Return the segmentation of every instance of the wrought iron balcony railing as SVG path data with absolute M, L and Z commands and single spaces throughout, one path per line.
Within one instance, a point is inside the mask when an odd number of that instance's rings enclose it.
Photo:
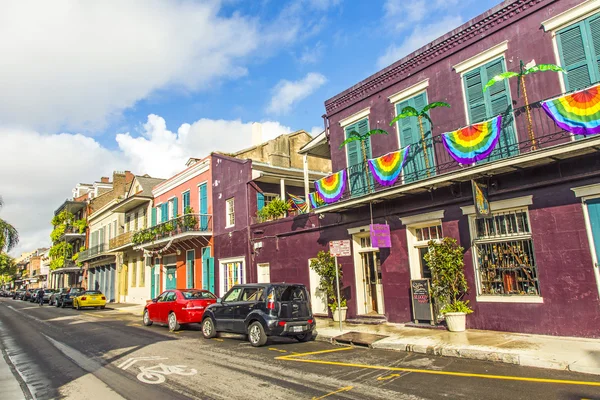
M 170 220 L 140 231 L 133 234 L 132 239 L 132 243 L 138 245 L 150 243 L 168 238 L 173 238 L 188 233 L 201 233 L 208 234 L 212 233 L 212 215 L 204 214 L 186 214 Z
M 83 251 L 79 253 L 79 257 L 78 260 L 79 262 L 86 261 L 95 257 L 103 253 L 107 250 L 107 246 L 103 243 L 98 245 L 97 245 Z
M 345 168 L 347 177 L 347 186 L 341 198 L 334 204 L 365 195 L 387 190 L 391 187 L 396 187 L 459 170 L 463 170 L 478 165 L 504 159 L 508 159 L 523 154 L 537 151 L 573 141 L 572 134 L 559 128 L 543 109 L 540 101 L 530 105 L 534 141 L 529 136 L 528 131 L 526 107 L 504 112 L 499 142 L 491 155 L 476 164 L 464 165 L 459 164 L 448 152 L 444 146 L 440 135 L 431 137 L 431 132 L 427 132 L 428 138 L 411 144 L 406 163 L 403 168 L 401 178 L 391 186 L 383 186 L 374 180 L 367 166 L 362 163 Z M 327 205 L 323 203 L 320 207 Z
M 132 238 L 135 233 L 136 232 L 130 231 L 119 235 L 109 240 L 109 249 L 112 250 L 118 248 L 119 248 L 132 243 Z

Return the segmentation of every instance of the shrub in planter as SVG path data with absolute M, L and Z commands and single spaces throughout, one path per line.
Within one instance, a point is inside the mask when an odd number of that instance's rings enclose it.
M 463 256 L 464 250 L 455 239 L 446 237 L 439 241 L 430 241 L 428 244 L 428 252 L 424 258 L 431 271 L 432 278 L 431 283 L 432 296 L 440 307 L 440 311 L 446 318 L 448 329 L 452 331 L 465 331 L 466 315 L 473 312 L 466 301 L 461 300 L 468 291 L 468 287 L 464 273 L 464 260 Z
M 273 220 L 281 218 L 285 216 L 288 210 L 288 204 L 284 201 L 278 198 L 271 201 L 265 206 L 257 212 L 257 216 L 263 221 Z
M 194 214 L 194 210 L 191 206 L 187 206 L 184 211 L 185 216 L 184 217 L 184 224 L 185 228 L 190 229 L 194 228 L 197 224 L 198 222 L 197 218 L 193 215 L 191 214 Z
M 340 293 L 340 300 L 342 308 L 340 313 L 336 313 L 338 303 L 337 294 L 335 259 L 331 256 L 329 252 L 319 251 L 316 258 L 312 260 L 310 266 L 319 276 L 319 290 L 325 292 L 327 299 L 327 303 L 334 316 L 341 314 L 343 321 L 345 317 L 346 300 L 343 296 L 343 293 Z M 341 266 L 339 266 L 339 278 L 340 288 L 343 286 L 342 281 L 343 276 Z

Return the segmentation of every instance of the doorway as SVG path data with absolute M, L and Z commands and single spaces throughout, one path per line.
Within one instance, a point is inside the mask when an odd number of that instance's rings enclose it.
M 588 235 L 590 243 L 590 247 L 594 269 L 594 274 L 596 279 L 598 290 L 600 296 L 600 197 L 590 199 L 586 199 L 584 209 L 587 214 L 587 225 Z
M 268 263 L 258 263 L 257 266 L 258 272 L 257 276 L 258 278 L 257 282 L 260 283 L 270 283 L 270 264 Z
M 310 266 L 310 262 L 315 259 L 309 259 L 308 262 L 309 275 L 310 285 L 310 291 L 311 299 L 312 311 L 314 315 L 327 315 L 328 313 L 327 297 L 324 291 L 319 290 L 320 282 L 320 277 Z
M 381 261 L 379 249 L 371 247 L 371 240 L 369 232 L 362 232 L 353 235 L 354 248 L 354 259 L 356 286 L 357 314 L 362 315 L 381 315 L 385 314 L 383 289 L 381 267 Z

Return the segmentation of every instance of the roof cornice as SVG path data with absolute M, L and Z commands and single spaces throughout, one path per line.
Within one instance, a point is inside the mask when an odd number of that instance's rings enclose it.
M 455 30 L 430 43 L 379 72 L 325 102 L 326 111 L 329 116 L 366 98 L 375 93 L 411 76 L 437 62 L 469 46 L 491 34 L 557 0 L 516 0 L 512 2 L 505 2 L 464 24 Z

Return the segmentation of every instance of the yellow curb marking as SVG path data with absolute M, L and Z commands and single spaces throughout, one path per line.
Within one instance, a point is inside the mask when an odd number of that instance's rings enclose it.
M 331 395 L 336 394 L 342 392 L 348 391 L 354 388 L 352 387 L 354 386 L 347 386 L 349 387 L 344 387 L 337 390 L 324 395 L 319 397 L 313 397 L 312 400 L 318 400 L 323 399 Z
M 304 353 L 297 355 L 286 355 L 275 358 L 279 360 L 300 362 L 327 365 L 378 370 L 391 371 L 410 372 L 434 375 L 438 375 L 490 379 L 542 383 L 575 385 L 590 386 L 595 386 L 600 387 L 600 382 L 567 380 L 540 378 L 496 375 L 488 374 L 468 373 L 448 371 L 431 370 L 410 368 L 394 367 L 383 366 L 319 360 L 308 360 L 299 358 L 304 356 L 322 354 L 353 349 L 353 347 L 342 347 L 342 348 L 319 351 Z
M 106 316 L 99 315 L 94 313 L 89 312 L 85 312 L 82 314 L 86 315 L 93 316 L 93 317 L 106 318 Z
M 275 348 L 268 348 L 268 350 L 273 351 L 275 351 L 283 353 L 287 353 L 287 351 L 285 350 L 283 350 Z
M 395 377 L 399 377 L 402 375 L 398 374 L 391 374 L 386 376 L 380 377 L 378 377 L 377 380 L 382 381 L 383 381 L 395 378 Z
M 212 339 L 212 340 L 219 341 L 219 342 L 223 342 L 224 340 L 225 339 L 213 338 Z

